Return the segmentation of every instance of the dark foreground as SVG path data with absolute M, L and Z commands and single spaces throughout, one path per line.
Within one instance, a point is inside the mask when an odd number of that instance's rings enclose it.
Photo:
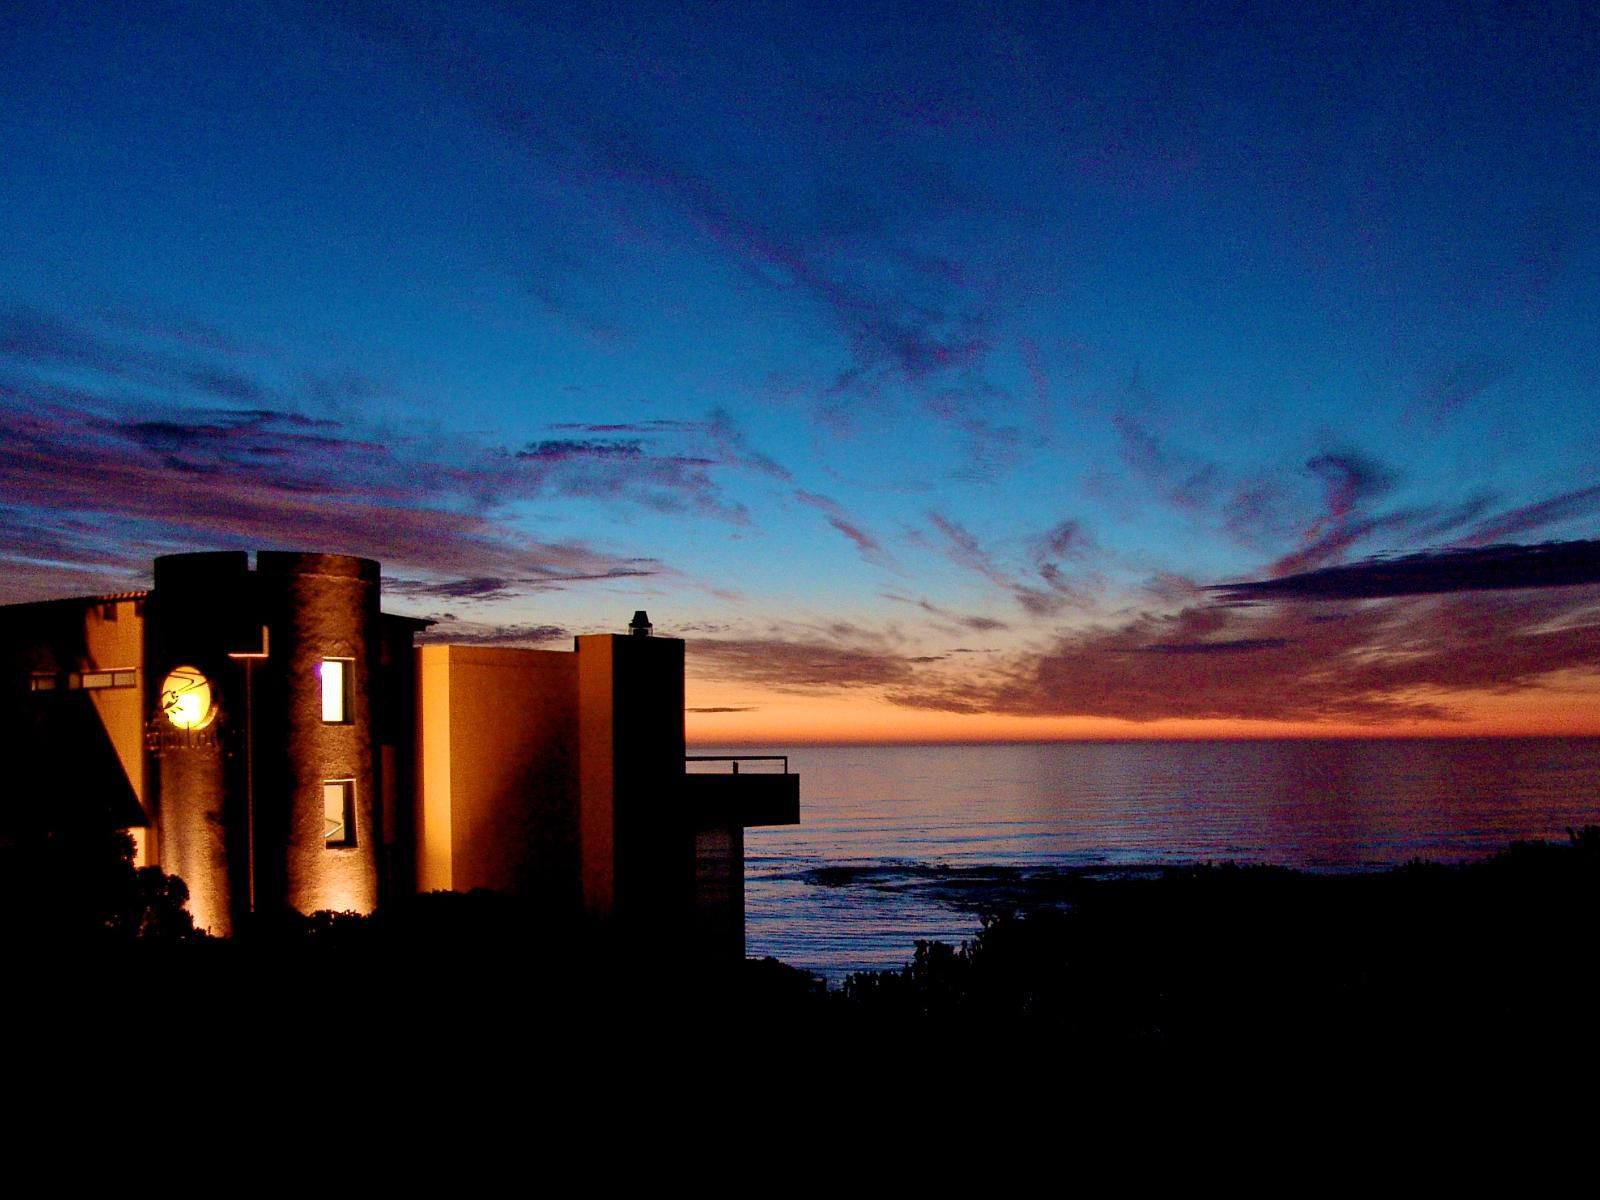
M 1010 888 L 976 937 L 960 946 L 921 942 L 902 971 L 853 974 L 837 989 L 775 961 L 684 962 L 669 938 L 625 938 L 606 928 L 553 926 L 511 900 L 487 894 L 423 896 L 369 918 L 328 914 L 261 924 L 227 942 L 193 936 L 172 880 L 126 871 L 75 910 L 41 876 L 11 876 L 4 894 L 14 1028 L 65 1026 L 215 1047 L 261 1038 L 333 1055 L 404 1044 L 410 1053 L 494 1055 L 498 1048 L 592 1044 L 592 1035 L 687 1044 L 710 1035 L 952 1034 L 951 1047 L 986 1039 L 1020 1039 L 1083 1056 L 1299 1054 L 1382 1055 L 1588 1050 L 1597 1004 L 1596 934 L 1600 931 L 1600 827 L 1588 827 L 1561 843 L 1518 843 L 1485 861 L 1459 866 L 1414 864 L 1376 874 L 1321 876 L 1265 867 L 1201 866 L 1130 879 L 1063 874 L 1029 893 Z

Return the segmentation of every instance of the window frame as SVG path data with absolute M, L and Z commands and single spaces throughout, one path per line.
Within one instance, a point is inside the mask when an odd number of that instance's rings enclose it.
M 34 671 L 30 673 L 29 691 L 33 693 L 73 691 L 95 691 L 131 689 L 138 686 L 138 670 L 131 667 L 113 667 L 109 668 L 92 668 L 70 671 Z
M 352 657 L 324 656 L 319 661 L 318 673 L 322 723 L 326 725 L 347 725 L 353 723 L 353 684 L 355 661 Z M 329 686 L 326 667 L 334 662 L 340 665 L 339 718 L 328 717 Z
M 322 812 L 324 825 L 323 846 L 325 850 L 339 850 L 355 848 L 358 844 L 355 817 L 356 782 L 354 778 L 325 779 L 322 783 Z M 327 828 L 329 795 L 328 788 L 339 788 L 342 813 L 341 826 L 343 830 L 342 836 L 336 840 L 330 837 Z

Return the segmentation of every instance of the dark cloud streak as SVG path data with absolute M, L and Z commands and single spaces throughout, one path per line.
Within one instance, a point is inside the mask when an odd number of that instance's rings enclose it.
M 466 621 L 448 613 L 438 618 L 433 626 L 417 635 L 418 642 L 423 644 L 434 643 L 468 645 L 535 648 L 553 642 L 564 641 L 572 635 L 562 627 L 553 625 L 520 623 L 494 624 Z
M 1326 568 L 1270 579 L 1217 585 L 1213 590 L 1224 600 L 1296 600 L 1367 599 L 1474 591 L 1566 587 L 1600 582 L 1600 541 L 1573 541 L 1530 546 L 1512 545 L 1440 550 Z

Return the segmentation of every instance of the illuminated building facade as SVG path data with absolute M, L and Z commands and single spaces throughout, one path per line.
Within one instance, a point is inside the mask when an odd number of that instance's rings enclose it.
M 526 897 L 561 914 L 586 912 L 724 953 L 743 953 L 743 828 L 798 821 L 798 778 L 783 769 L 738 772 L 737 761 L 717 760 L 721 771 L 686 770 L 682 640 L 654 637 L 643 612 L 626 635 L 579 636 L 572 652 L 412 643 L 427 622 L 381 613 L 379 564 L 354 557 L 259 551 L 174 555 L 156 559 L 152 590 L 0 608 L 0 665 L 6 670 L 4 739 L 20 785 L 1 817 L 0 838 L 61 818 L 109 821 L 134 832 L 142 860 L 184 878 L 197 926 L 226 935 L 251 911 L 371 911 L 387 898 L 411 891 L 490 889 Z

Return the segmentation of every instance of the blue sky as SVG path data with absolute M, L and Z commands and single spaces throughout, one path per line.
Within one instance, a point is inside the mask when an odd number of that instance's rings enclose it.
M 1272 722 L 1292 714 L 1203 680 L 1190 664 L 1224 644 L 1234 673 L 1298 644 L 1293 679 L 1326 681 L 1337 720 L 1456 719 L 1472 707 L 1429 674 L 1373 681 L 1355 667 L 1385 653 L 1450 654 L 1435 601 L 1386 599 L 1388 619 L 1348 645 L 1227 625 L 1283 615 L 1214 608 L 1207 584 L 1299 574 L 1387 555 L 1594 537 L 1599 419 L 1600 22 L 1588 6 L 1214 6 L 752 5 L 17 5 L 0 16 L 0 409 L 4 600 L 138 583 L 154 553 L 207 547 L 312 547 L 381 557 L 394 609 L 438 617 L 445 636 L 531 641 L 619 625 L 639 606 L 706 648 L 695 669 L 712 707 L 1044 718 L 1157 721 L 1130 693 L 1213 687 L 1188 718 Z M 1577 586 L 1527 609 L 1467 591 L 1520 651 L 1468 691 L 1548 693 L 1585 659 L 1549 659 L 1544 634 L 1594 620 L 1592 589 Z M 1048 684 L 1052 669 L 1103 650 L 1124 656 L 1102 696 Z M 1187 629 L 1177 682 L 1141 665 Z

